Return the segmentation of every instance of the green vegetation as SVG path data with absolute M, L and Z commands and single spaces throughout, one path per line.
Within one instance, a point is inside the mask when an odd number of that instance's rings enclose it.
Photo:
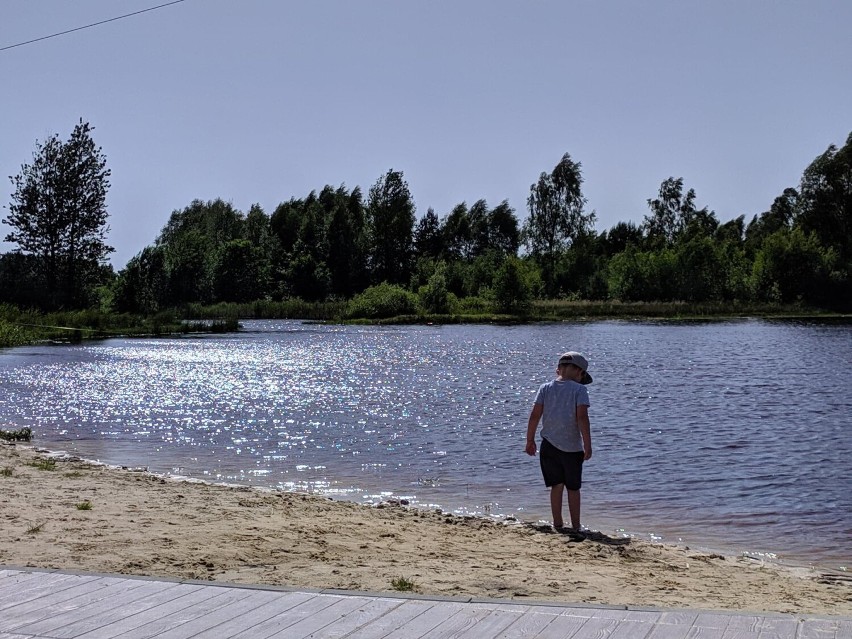
M 2 304 L 0 308 L 0 348 L 40 342 L 80 343 L 83 339 L 97 339 L 120 336 L 165 336 L 194 333 L 225 332 L 237 330 L 238 322 L 235 316 L 220 316 L 213 307 L 203 320 L 195 314 L 196 309 L 180 309 L 165 311 L 148 316 L 125 313 L 114 313 L 97 309 L 43 313 L 32 310 L 21 310 L 9 304 Z
M 46 524 L 46 521 L 41 523 L 32 525 L 26 530 L 26 534 L 33 535 L 41 532 Z
M 40 470 L 51 471 L 56 471 L 56 463 L 55 459 L 49 458 L 45 458 L 41 459 L 38 459 L 28 464 Z
M 391 586 L 395 591 L 406 592 L 410 592 L 415 590 L 416 586 L 414 581 L 404 577 L 398 577 L 391 580 Z
M 13 476 L 14 472 L 13 473 L 13 468 L 9 467 L 4 467 L 0 472 L 0 476 L 9 477 Z
M 27 427 L 15 430 L 6 430 L 0 429 L 0 440 L 11 441 L 30 441 L 32 436 L 31 429 Z
M 93 506 L 92 502 L 89 500 L 84 500 L 84 501 L 77 503 L 76 506 L 77 510 L 83 510 L 85 511 L 92 510 Z
M 531 184 L 524 223 L 506 200 L 493 207 L 482 199 L 458 204 L 441 216 L 430 208 L 420 219 L 402 172 L 390 169 L 363 196 L 361 188 L 326 187 L 279 204 L 270 216 L 257 204 L 245 214 L 222 200 L 196 201 L 172 214 L 159 235 L 117 274 L 103 263 L 111 249 L 103 243 L 106 219 L 103 206 L 109 172 L 100 149 L 93 146 L 89 124 L 80 123 L 67 143 L 53 137 L 37 146 L 34 161 L 12 180 L 15 188 L 6 221 L 14 230 L 6 238 L 20 249 L 0 258 L 0 347 L 43 340 L 73 341 L 117 335 L 162 335 L 186 332 L 236 330 L 239 318 L 282 318 L 358 322 L 528 322 L 600 317 L 657 317 L 680 318 L 749 315 L 818 315 L 852 313 L 852 134 L 841 149 L 833 145 L 806 167 L 797 188 L 787 187 L 762 213 L 721 223 L 707 206 L 698 208 L 696 192 L 675 176 L 663 179 L 655 196 L 638 205 L 645 214 L 642 223 L 620 222 L 607 231 L 595 231 L 596 213 L 586 211 L 581 163 L 564 154 L 555 167 Z M 66 155 L 86 158 L 87 170 L 61 161 Z M 91 192 L 90 199 L 57 198 L 57 192 Z

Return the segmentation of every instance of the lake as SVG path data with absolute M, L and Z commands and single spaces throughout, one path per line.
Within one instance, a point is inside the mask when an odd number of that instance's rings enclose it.
M 603 321 L 515 326 L 336 326 L 287 321 L 245 321 L 241 333 L 164 339 L 113 339 L 79 345 L 25 347 L 0 351 L 0 429 L 32 428 L 36 445 L 114 464 L 202 479 L 318 493 L 368 504 L 396 497 L 417 506 L 529 521 L 550 520 L 548 500 L 536 459 L 523 453 L 527 420 L 537 387 L 553 377 L 559 353 L 575 349 L 587 354 L 594 383 L 589 386 L 594 455 L 584 468 L 583 524 L 602 531 L 829 568 L 849 567 L 852 556 L 852 333 L 848 325 L 742 319 L 716 322 Z

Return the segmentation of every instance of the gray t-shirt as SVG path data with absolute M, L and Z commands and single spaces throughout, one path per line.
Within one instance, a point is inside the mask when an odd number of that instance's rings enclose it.
M 578 405 L 590 406 L 588 392 L 585 386 L 572 380 L 554 380 L 540 386 L 535 399 L 535 404 L 543 404 L 542 425 L 541 436 L 557 448 L 566 452 L 574 452 L 583 451 L 583 443 L 576 417 L 576 409 Z

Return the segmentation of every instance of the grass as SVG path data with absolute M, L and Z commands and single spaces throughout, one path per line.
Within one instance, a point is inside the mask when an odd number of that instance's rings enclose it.
M 46 525 L 46 521 L 41 523 L 32 525 L 27 529 L 26 533 L 30 535 L 36 534 L 42 531 L 43 527 Z
M 391 586 L 394 590 L 402 592 L 410 592 L 415 590 L 416 585 L 414 581 L 410 579 L 403 577 L 398 577 L 391 580 Z
M 84 500 L 84 501 L 77 503 L 76 506 L 77 510 L 92 510 L 93 506 L 92 502 L 88 500 Z
M 225 333 L 239 330 L 238 322 L 235 316 L 213 316 L 207 320 L 186 314 L 198 309 L 175 308 L 149 316 L 145 316 L 126 313 L 112 313 L 91 309 L 48 313 L 18 308 L 8 304 L 0 304 L 0 348 L 43 342 L 58 343 L 79 343 L 84 340 L 99 339 L 117 336 L 165 336 L 201 332 Z
M 63 474 L 67 478 L 78 478 L 84 476 L 83 472 L 77 471 L 73 471 Z
M 9 477 L 13 476 L 13 469 L 10 467 L 4 467 L 0 472 L 0 476 Z
M 52 471 L 56 470 L 56 460 L 49 458 L 45 459 L 38 459 L 28 464 L 40 470 Z

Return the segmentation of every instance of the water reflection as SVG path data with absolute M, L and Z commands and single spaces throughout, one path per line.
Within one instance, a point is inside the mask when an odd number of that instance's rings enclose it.
M 537 385 L 553 376 L 556 354 L 573 347 L 589 354 L 595 378 L 591 391 L 596 456 L 586 469 L 586 523 L 636 532 L 798 558 L 823 559 L 834 565 L 848 563 L 852 481 L 849 477 L 852 340 L 847 326 L 742 321 L 707 324 L 608 322 L 520 327 L 460 326 L 434 327 L 351 327 L 307 325 L 296 322 L 249 322 L 242 334 L 171 340 L 115 340 L 69 347 L 29 347 L 0 353 L 0 419 L 11 427 L 31 426 L 40 440 L 109 462 L 201 478 L 321 492 L 349 499 L 372 501 L 390 496 L 465 512 L 547 519 L 547 496 L 534 461 L 522 453 L 526 420 Z

